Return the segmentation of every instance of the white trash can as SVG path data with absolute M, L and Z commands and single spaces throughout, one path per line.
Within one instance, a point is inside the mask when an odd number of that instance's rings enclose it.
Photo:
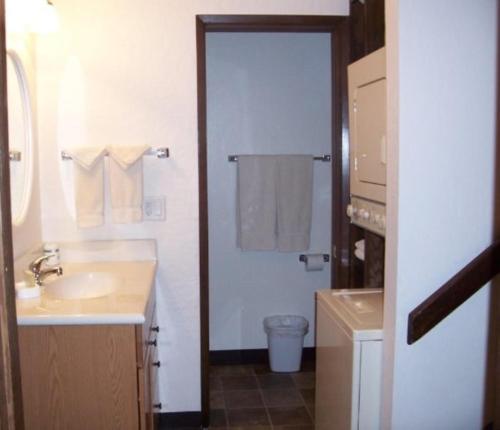
M 267 335 L 268 341 L 269 357 L 271 370 L 275 372 L 296 372 L 300 370 L 304 337 L 307 334 L 309 325 L 308 320 L 301 316 L 291 315 L 277 315 L 264 318 L 264 329 Z

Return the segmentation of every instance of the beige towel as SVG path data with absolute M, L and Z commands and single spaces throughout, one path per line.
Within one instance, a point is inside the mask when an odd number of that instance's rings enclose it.
M 112 145 L 107 147 L 110 156 L 109 165 L 109 176 L 111 197 L 112 213 L 112 218 L 114 223 L 133 223 L 142 221 L 143 189 L 143 168 L 142 157 L 151 147 L 147 145 L 123 146 Z
M 104 218 L 104 195 L 103 172 L 103 157 L 105 153 L 104 147 L 85 147 L 65 151 L 72 157 L 74 164 L 74 181 L 75 197 L 76 217 L 78 228 L 89 228 L 98 226 L 103 224 Z
M 274 156 L 264 155 L 238 155 L 238 170 L 237 203 L 238 207 L 237 222 L 238 246 L 245 251 L 251 250 L 255 251 L 274 250 L 276 246 L 276 192 L 275 181 L 276 161 Z
M 277 225 L 278 251 L 283 252 L 293 252 L 309 250 L 312 212 L 313 178 L 313 155 L 281 155 L 277 157 L 276 189 L 277 201 Z

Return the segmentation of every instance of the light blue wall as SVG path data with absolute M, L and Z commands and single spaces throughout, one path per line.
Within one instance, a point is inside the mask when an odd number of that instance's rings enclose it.
M 210 245 L 210 348 L 214 350 L 264 348 L 267 344 L 261 321 L 265 316 L 273 314 L 297 314 L 305 316 L 311 324 L 310 334 L 306 338 L 306 345 L 314 345 L 314 290 L 330 287 L 330 267 L 327 263 L 323 272 L 305 272 L 303 263 L 298 262 L 299 253 L 257 252 L 243 252 L 236 247 L 236 180 L 237 164 L 226 161 L 229 154 L 322 154 L 331 152 L 331 91 L 330 34 L 302 34 L 210 33 L 207 37 L 208 138 L 209 239 Z M 314 162 L 314 192 L 311 252 L 331 253 L 331 163 Z

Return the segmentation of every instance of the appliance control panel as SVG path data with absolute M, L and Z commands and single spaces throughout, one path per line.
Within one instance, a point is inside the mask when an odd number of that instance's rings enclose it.
M 379 203 L 353 196 L 351 196 L 351 204 L 348 205 L 347 210 L 347 214 L 351 220 L 352 223 L 370 231 L 385 237 L 386 217 L 386 209 L 385 204 Z

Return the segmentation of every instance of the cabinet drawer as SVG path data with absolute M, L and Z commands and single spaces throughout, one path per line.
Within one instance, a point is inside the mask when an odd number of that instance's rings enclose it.
M 155 412 L 159 412 L 156 406 L 158 405 L 157 383 L 158 373 L 158 356 L 157 347 L 152 345 L 147 348 L 144 363 L 145 363 L 144 367 L 137 369 L 138 373 L 139 391 L 138 399 L 139 403 L 140 429 L 143 430 L 152 430 L 156 428 L 157 424 L 155 418 Z
M 150 368 L 150 389 L 152 398 L 152 402 L 153 406 L 159 403 L 158 384 L 158 377 L 159 369 L 162 364 L 159 359 L 158 348 L 154 347 L 150 347 L 151 351 L 150 350 L 151 357 L 150 364 L 149 362 Z M 159 410 L 153 407 L 153 412 L 159 412 Z
M 143 367 L 146 359 L 146 355 L 148 346 L 155 346 L 157 341 L 157 336 L 159 329 L 157 322 L 154 297 L 149 301 L 144 324 L 136 326 L 137 355 L 137 361 L 138 367 Z

